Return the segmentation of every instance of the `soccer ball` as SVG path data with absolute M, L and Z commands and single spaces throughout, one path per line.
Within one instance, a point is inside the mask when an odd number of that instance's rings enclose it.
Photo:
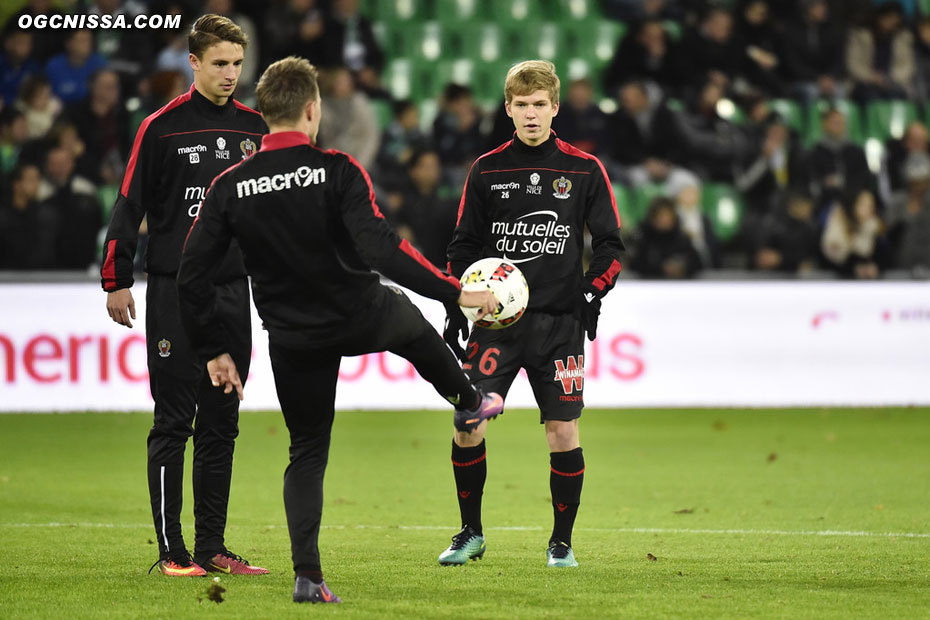
M 502 258 L 485 258 L 475 262 L 466 269 L 460 281 L 464 291 L 482 290 L 488 288 L 493 292 L 499 301 L 498 309 L 491 315 L 486 315 L 479 320 L 477 316 L 478 308 L 461 308 L 465 316 L 477 326 L 489 329 L 502 329 L 515 323 L 524 313 L 528 303 L 529 293 L 527 282 L 521 271 L 512 263 Z

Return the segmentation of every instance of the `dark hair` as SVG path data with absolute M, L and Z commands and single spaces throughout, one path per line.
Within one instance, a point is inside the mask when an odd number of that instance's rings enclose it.
M 213 14 L 206 14 L 197 19 L 193 25 L 188 36 L 189 52 L 200 58 L 209 47 L 224 41 L 240 45 L 245 49 L 248 44 L 248 38 L 238 25 L 226 17 Z
M 472 92 L 469 87 L 454 83 L 449 83 L 443 88 L 442 95 L 442 100 L 447 103 L 455 101 L 464 98 L 472 96 Z
M 318 71 L 307 59 L 291 56 L 272 63 L 262 75 L 256 88 L 257 103 L 260 111 L 268 124 L 284 123 L 297 121 L 309 101 L 319 100 Z
M 409 108 L 416 108 L 416 106 L 412 100 L 404 99 L 393 102 L 392 107 L 392 114 L 395 118 L 399 117 L 406 112 Z

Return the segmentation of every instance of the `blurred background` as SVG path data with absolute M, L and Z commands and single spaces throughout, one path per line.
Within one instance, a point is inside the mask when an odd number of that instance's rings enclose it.
M 623 276 L 651 279 L 724 278 L 902 279 L 930 277 L 930 151 L 926 121 L 930 112 L 930 11 L 929 1 L 811 0 L 520 0 L 485 2 L 477 0 L 107 0 L 67 2 L 9 0 L 0 9 L 3 43 L 0 67 L 0 271 L 96 272 L 102 234 L 140 121 L 190 87 L 185 34 L 194 18 L 207 11 L 231 16 L 251 38 L 236 98 L 254 106 L 254 84 L 267 64 L 290 53 L 304 56 L 320 67 L 326 108 L 319 144 L 351 153 L 371 172 L 380 205 L 404 235 L 442 266 L 464 178 L 475 157 L 509 139 L 514 128 L 502 109 L 503 83 L 509 65 L 526 58 L 554 60 L 562 80 L 561 109 L 552 126 L 560 137 L 601 158 L 611 175 L 629 250 Z M 183 15 L 180 30 L 20 30 L 18 16 L 57 13 Z
M 254 107 L 254 84 L 268 63 L 292 53 L 320 66 L 324 113 L 318 145 L 350 152 L 370 171 L 381 210 L 430 260 L 443 267 L 465 177 L 474 158 L 510 139 L 514 128 L 503 107 L 504 78 L 511 64 L 529 58 L 551 59 L 562 77 L 561 108 L 552 125 L 559 137 L 599 157 L 610 174 L 628 249 L 618 290 L 605 302 L 599 341 L 588 347 L 590 401 L 598 406 L 676 404 L 930 403 L 926 343 L 930 321 L 925 282 L 930 278 L 930 0 L 99 0 L 93 1 L 5 0 L 0 8 L 0 339 L 2 409 L 147 406 L 143 336 L 110 325 L 98 285 L 100 245 L 138 127 L 144 118 L 190 88 L 186 35 L 193 20 L 206 11 L 230 16 L 251 38 L 236 98 Z M 180 30 L 20 30 L 20 15 L 56 14 L 182 15 Z M 352 400 L 349 406 L 431 406 L 430 393 L 406 401 L 413 372 L 377 357 L 345 368 L 343 380 L 387 382 L 399 389 L 383 402 Z M 260 323 L 256 316 L 256 386 L 264 370 Z M 271 383 L 259 393 L 258 407 L 275 407 Z M 140 270 L 146 242 L 143 222 L 136 267 Z M 123 401 L 113 395 L 117 383 L 131 392 Z M 440 325 L 440 308 L 425 313 Z M 135 294 L 141 300 L 144 279 L 139 276 Z M 852 282 L 882 280 L 872 287 Z

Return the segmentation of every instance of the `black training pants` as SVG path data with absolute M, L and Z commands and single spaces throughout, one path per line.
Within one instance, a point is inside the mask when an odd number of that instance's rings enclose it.
M 290 463 L 284 475 L 284 498 L 295 571 L 321 570 L 318 541 L 323 501 L 323 478 L 327 462 L 334 414 L 334 403 L 339 366 L 342 357 L 387 350 L 411 362 L 421 377 L 432 383 L 439 394 L 451 401 L 473 402 L 475 392 L 453 355 L 439 335 L 407 297 L 392 287 L 378 287 L 378 292 L 366 313 L 352 320 L 340 342 L 321 348 L 288 348 L 272 333 L 270 355 L 279 402 L 290 434 Z
M 223 394 L 223 390 L 212 386 L 204 364 L 192 350 L 181 323 L 174 277 L 151 275 L 148 280 L 146 300 L 146 336 L 151 393 L 154 400 L 154 423 L 148 437 L 148 480 L 153 517 L 161 559 L 185 550 L 180 519 L 182 505 L 184 452 L 188 437 L 193 436 L 193 484 L 195 531 L 194 558 L 210 557 L 223 549 L 235 438 L 238 434 L 238 401 L 236 393 Z M 248 375 L 251 353 L 251 322 L 247 279 L 243 279 L 219 285 L 217 303 L 218 319 L 225 324 L 231 353 L 244 383 Z

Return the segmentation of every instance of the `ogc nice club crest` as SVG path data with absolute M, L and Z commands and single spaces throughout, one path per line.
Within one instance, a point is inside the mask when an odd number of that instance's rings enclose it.
M 171 343 L 168 339 L 161 339 L 157 344 L 158 351 L 158 355 L 163 358 L 170 357 Z

